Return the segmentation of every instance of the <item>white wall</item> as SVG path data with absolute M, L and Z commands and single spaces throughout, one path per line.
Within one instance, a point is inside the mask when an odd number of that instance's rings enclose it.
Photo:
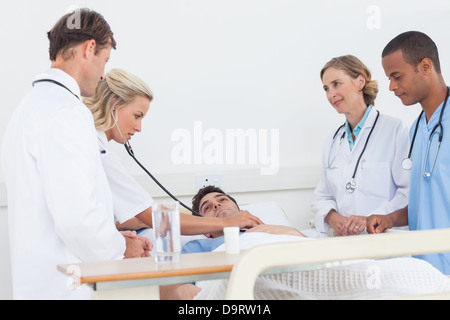
M 158 176 L 167 181 L 170 190 L 188 200 L 194 191 L 193 183 L 196 172 L 219 171 L 224 173 L 226 191 L 239 194 L 243 203 L 269 198 L 281 202 L 291 219 L 299 226 L 305 226 L 311 215 L 309 203 L 317 175 L 310 177 L 309 172 L 317 172 L 323 139 L 343 121 L 343 117 L 336 114 L 326 102 L 319 76 L 320 69 L 333 56 L 353 53 L 366 63 L 379 83 L 380 91 L 376 105 L 381 111 L 401 118 L 409 125 L 419 113 L 419 106 L 405 108 L 388 90 L 388 83 L 381 66 L 380 54 L 385 44 L 399 33 L 408 30 L 420 30 L 430 35 L 439 46 L 444 76 L 450 73 L 450 44 L 448 39 L 450 4 L 444 0 L 419 1 L 415 0 L 327 0 L 311 1 L 279 0 L 164 0 L 93 1 L 19 0 L 1 4 L 0 35 L 3 45 L 0 54 L 0 91 L 2 98 L 0 113 L 0 140 L 10 116 L 20 99 L 30 87 L 34 76 L 49 67 L 47 32 L 70 5 L 89 7 L 102 13 L 109 22 L 115 34 L 118 46 L 106 68 L 119 67 L 134 73 L 146 81 L 154 91 L 155 99 L 144 122 L 144 131 L 133 138 L 132 143 L 137 157 Z M 279 134 L 278 144 L 263 141 L 256 146 L 267 148 L 273 164 L 278 150 L 277 163 L 280 169 L 276 175 L 261 175 L 263 157 L 259 154 L 254 165 L 247 156 L 241 164 L 234 158 L 227 164 L 209 163 L 212 147 L 217 147 L 228 131 L 239 129 L 270 133 L 275 129 Z M 191 163 L 176 164 L 172 153 L 181 143 L 170 139 L 177 132 L 186 132 L 192 135 Z M 142 174 L 139 168 L 127 158 L 122 148 L 117 146 L 128 168 L 157 197 L 159 192 Z M 1 254 L 6 250 L 5 210 L 0 210 Z M 224 147 L 214 149 L 225 157 L 228 150 Z M 1 278 L 0 289 L 7 287 L 9 282 Z M 4 179 L 0 172 L 0 185 Z

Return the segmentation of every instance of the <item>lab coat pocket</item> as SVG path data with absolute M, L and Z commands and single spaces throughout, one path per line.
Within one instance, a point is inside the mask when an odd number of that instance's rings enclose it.
M 339 188 L 343 188 L 343 179 L 342 174 L 343 176 L 342 170 L 340 170 L 336 168 L 328 168 L 326 169 L 325 170 L 325 176 L 327 183 L 330 187 L 329 191 L 331 192 L 333 197 L 335 198 L 338 196 L 338 192 Z
M 379 208 L 382 203 L 389 200 L 390 176 L 390 170 L 389 163 L 374 162 L 370 163 L 365 162 L 362 166 L 361 174 L 358 178 L 359 184 L 359 188 L 357 192 L 355 192 L 355 213 L 361 215 L 367 215 Z
M 389 200 L 390 189 L 391 173 L 390 166 L 388 162 L 363 162 L 361 172 L 360 182 L 363 195 L 368 198 L 375 198 L 383 200 Z

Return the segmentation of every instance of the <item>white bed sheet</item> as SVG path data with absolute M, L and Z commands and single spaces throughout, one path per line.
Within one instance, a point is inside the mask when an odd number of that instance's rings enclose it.
M 401 257 L 378 260 L 355 260 L 344 262 L 341 266 L 314 270 L 259 276 L 255 283 L 254 294 L 255 299 L 266 300 L 279 299 L 283 300 L 296 299 L 371 299 L 434 293 L 450 291 L 450 279 L 425 261 L 409 257 Z M 266 243 L 293 241 L 315 241 L 311 239 L 288 236 L 273 235 L 261 233 L 248 233 L 240 236 L 240 246 L 242 250 Z M 202 289 L 194 300 L 214 300 L 225 299 L 227 290 L 228 280 L 197 281 L 196 285 Z M 223 251 L 225 246 L 219 246 L 216 251 Z

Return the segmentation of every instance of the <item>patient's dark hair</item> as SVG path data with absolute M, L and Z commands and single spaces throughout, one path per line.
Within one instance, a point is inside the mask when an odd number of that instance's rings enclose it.
M 229 195 L 219 188 L 211 185 L 212 186 L 207 186 L 199 190 L 192 200 L 192 208 L 195 212 L 199 213 L 199 209 L 200 203 L 203 197 L 210 193 L 220 193 L 226 196 L 231 200 L 239 207 L 235 199 Z
M 418 64 L 425 58 L 429 58 L 432 62 L 436 71 L 441 74 L 440 63 L 437 46 L 429 36 L 421 32 L 415 31 L 409 31 L 401 34 L 394 38 L 387 44 L 382 53 L 382 58 L 397 51 L 401 50 L 405 61 L 417 69 Z

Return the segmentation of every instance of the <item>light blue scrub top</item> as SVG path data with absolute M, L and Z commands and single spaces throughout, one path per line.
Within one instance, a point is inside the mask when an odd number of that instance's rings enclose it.
M 197 253 L 206 252 L 211 252 L 218 247 L 224 243 L 224 236 L 220 236 L 222 237 L 214 238 L 198 239 L 189 241 L 183 246 L 181 254 Z
M 427 125 L 424 113 L 421 117 L 411 157 L 413 164 L 411 176 L 410 192 L 408 210 L 408 221 L 410 230 L 420 230 L 444 228 L 450 228 L 450 105 L 446 105 L 442 120 L 442 124 L 444 132 L 434 170 L 429 178 L 424 178 L 424 165 L 430 133 L 438 122 L 443 103 L 441 104 L 431 117 Z M 441 253 L 437 254 L 421 255 L 416 257 L 427 261 L 446 275 L 450 275 L 450 253 Z M 426 172 L 430 172 L 432 166 L 435 158 L 439 134 L 435 134 L 432 141 L 427 162 Z M 410 139 L 412 139 L 416 122 L 411 126 L 410 133 Z M 440 132 L 439 127 L 436 132 Z
M 355 143 L 352 137 L 352 132 L 355 137 L 355 141 L 356 140 L 363 127 L 366 120 L 372 108 L 372 105 L 369 105 L 367 108 L 365 113 L 361 120 L 351 132 L 350 126 L 346 120 L 345 125 L 345 129 L 350 148 L 350 152 L 351 151 Z
M 206 252 L 211 252 L 221 245 L 224 244 L 224 236 L 220 236 L 222 237 L 212 238 L 198 239 L 189 241 L 183 246 L 181 254 L 197 253 Z M 243 231 L 240 231 L 240 235 L 242 235 Z

